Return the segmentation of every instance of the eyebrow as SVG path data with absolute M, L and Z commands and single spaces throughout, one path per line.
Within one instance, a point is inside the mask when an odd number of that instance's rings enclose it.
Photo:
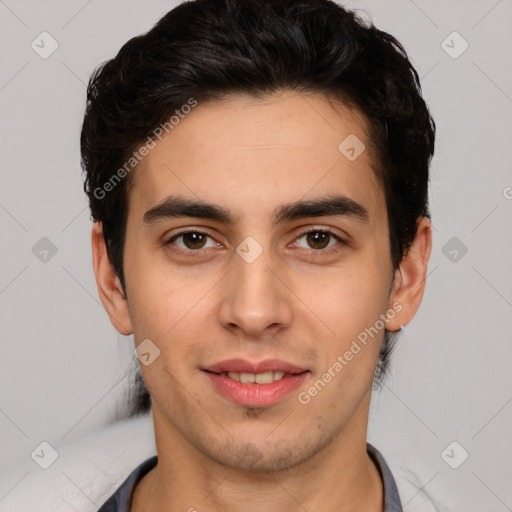
M 352 199 L 342 195 L 328 195 L 330 196 L 304 201 L 298 201 L 280 206 L 274 211 L 273 220 L 273 225 L 287 221 L 311 217 L 336 216 L 344 216 L 367 223 L 369 219 L 369 213 L 365 207 Z M 171 218 L 190 217 L 212 220 L 229 225 L 233 225 L 237 219 L 229 209 L 202 201 L 189 199 L 178 196 L 169 196 L 159 204 L 151 208 L 144 213 L 143 222 L 148 225 Z

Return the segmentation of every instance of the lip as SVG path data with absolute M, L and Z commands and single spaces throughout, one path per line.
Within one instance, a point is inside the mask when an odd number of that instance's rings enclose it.
M 213 373 L 229 372 L 248 373 L 257 374 L 272 371 L 276 372 L 280 371 L 286 374 L 299 374 L 308 371 L 307 368 L 303 368 L 284 361 L 275 359 L 271 360 L 266 360 L 258 362 L 253 362 L 242 359 L 229 359 L 201 369 Z
M 228 400 L 242 406 L 255 407 L 266 407 L 277 404 L 294 390 L 300 386 L 310 372 L 306 369 L 280 360 L 267 360 L 259 362 L 253 362 L 241 359 L 229 359 L 202 369 L 216 390 Z M 218 373 L 225 372 L 252 373 L 256 374 L 270 371 L 285 373 L 282 379 L 265 384 L 247 383 L 239 382 Z

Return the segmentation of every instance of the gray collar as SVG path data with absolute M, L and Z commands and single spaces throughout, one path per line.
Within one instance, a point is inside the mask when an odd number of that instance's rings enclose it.
M 369 443 L 367 443 L 367 452 L 376 465 L 381 477 L 383 483 L 384 497 L 384 507 L 383 512 L 403 512 L 401 502 L 396 483 L 390 469 L 381 453 Z

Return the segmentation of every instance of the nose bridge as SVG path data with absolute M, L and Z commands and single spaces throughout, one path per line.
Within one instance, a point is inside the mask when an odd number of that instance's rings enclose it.
M 261 255 L 257 260 L 249 264 L 242 259 L 235 263 L 234 276 L 236 280 L 235 288 L 237 289 L 236 296 L 238 302 L 246 302 L 250 304 L 257 305 L 261 299 L 266 299 L 264 303 L 268 303 L 272 300 L 275 290 L 271 290 L 275 285 L 275 279 L 269 267 L 270 262 L 268 257 Z
M 220 313 L 220 320 L 224 326 L 231 328 L 237 327 L 249 334 L 257 336 L 264 333 L 270 327 L 284 326 L 288 325 L 291 319 L 291 312 L 285 288 L 275 276 L 273 268 L 276 263 L 273 259 L 270 250 L 266 250 L 253 239 L 246 239 L 237 248 L 237 253 L 233 259 L 234 268 L 229 276 L 229 285 L 223 298 Z

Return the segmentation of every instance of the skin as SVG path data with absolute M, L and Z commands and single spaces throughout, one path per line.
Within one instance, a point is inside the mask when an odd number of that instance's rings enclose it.
M 200 104 L 143 159 L 131 177 L 124 261 L 126 297 L 107 257 L 101 224 L 95 224 L 92 233 L 93 260 L 99 294 L 114 326 L 121 334 L 133 334 L 137 344 L 148 338 L 160 349 L 160 354 L 149 366 L 140 366 L 152 400 L 158 464 L 135 488 L 132 511 L 283 511 L 381 511 L 384 502 L 380 475 L 365 450 L 371 390 L 383 329 L 306 406 L 297 399 L 298 392 L 308 390 L 363 331 L 399 302 L 402 310 L 386 322 L 386 328 L 394 332 L 411 321 L 422 299 L 431 244 L 430 220 L 419 218 L 416 240 L 394 273 L 392 268 L 384 193 L 374 174 L 363 116 L 320 95 L 284 91 L 259 99 L 234 94 L 222 101 Z M 254 409 L 234 404 L 218 393 L 200 367 L 236 357 L 257 361 L 279 358 L 310 370 L 302 386 L 275 405 Z M 273 210 L 293 201 L 322 198 L 336 192 L 362 204 L 370 214 L 367 222 L 345 215 L 302 218 L 272 225 Z M 167 218 L 148 226 L 143 220 L 144 213 L 171 195 L 206 201 L 229 209 L 237 220 L 233 225 L 197 218 Z M 189 249 L 184 238 L 166 242 L 186 227 L 209 232 L 205 248 Z M 354 133 L 368 148 L 352 163 L 338 149 L 339 143 Z M 261 255 L 250 265 L 236 253 L 237 246 L 249 235 L 264 249 Z M 329 228 L 347 243 L 331 238 L 325 250 L 306 236 Z

